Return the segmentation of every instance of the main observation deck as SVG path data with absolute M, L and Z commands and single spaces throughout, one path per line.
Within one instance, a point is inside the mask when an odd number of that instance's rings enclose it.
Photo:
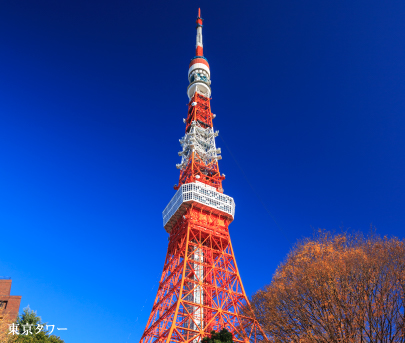
M 235 203 L 233 198 L 224 194 L 218 192 L 215 188 L 197 181 L 196 182 L 184 184 L 179 188 L 163 212 L 163 225 L 166 231 L 170 233 L 173 226 L 177 221 L 186 211 L 192 204 L 197 207 L 211 212 L 225 216 L 233 220 L 235 212 Z

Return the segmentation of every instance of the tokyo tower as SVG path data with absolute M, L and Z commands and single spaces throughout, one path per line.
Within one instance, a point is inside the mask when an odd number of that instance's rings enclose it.
M 203 25 L 199 9 L 197 21 L 196 53 L 189 66 L 188 75 L 189 85 L 187 89 L 189 99 L 187 119 L 183 119 L 186 126 L 184 136 L 180 140 L 182 150 L 179 154 L 182 162 L 176 165 L 180 172 L 179 184 L 174 187 L 176 192 L 163 212 L 163 225 L 169 236 L 168 249 L 155 301 L 140 343 L 171 342 L 199 342 L 213 330 L 218 331 L 224 328 L 233 333 L 235 342 L 255 342 L 264 337 L 256 319 L 241 315 L 240 310 L 248 302 L 237 266 L 231 242 L 228 226 L 233 221 L 235 209 L 234 199 L 223 192 L 222 183 L 226 176 L 220 174 L 218 164 L 221 151 L 214 142 L 219 133 L 213 129 L 213 120 L 216 115 L 211 113 L 210 101 L 211 93 L 210 68 L 207 60 L 203 55 L 202 29 Z

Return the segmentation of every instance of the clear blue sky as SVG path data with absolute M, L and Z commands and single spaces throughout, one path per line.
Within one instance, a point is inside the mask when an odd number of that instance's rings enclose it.
M 275 269 L 298 239 L 312 235 L 314 227 L 337 231 L 341 227 L 365 231 L 373 224 L 380 234 L 404 237 L 405 219 L 405 140 L 405 2 L 364 0 L 318 1 L 74 1 L 2 1 L 0 13 L 0 158 L 0 223 L 1 231 L 0 274 L 13 278 L 12 294 L 22 296 L 21 309 L 29 304 L 47 323 L 69 328 L 60 335 L 66 342 L 85 343 L 138 342 L 152 306 L 169 241 L 162 225 L 161 212 L 174 194 L 173 185 L 178 182 L 179 139 L 183 134 L 188 99 L 186 95 L 188 63 L 194 55 L 196 10 L 201 7 L 204 20 L 204 52 L 210 63 L 212 75 L 212 110 L 217 115 L 215 126 L 261 199 L 277 222 L 277 226 L 252 190 L 220 137 L 217 142 L 224 154 L 219 169 L 228 176 L 224 183 L 225 192 L 236 200 L 236 215 L 230 231 L 245 289 L 249 295 L 270 281 Z

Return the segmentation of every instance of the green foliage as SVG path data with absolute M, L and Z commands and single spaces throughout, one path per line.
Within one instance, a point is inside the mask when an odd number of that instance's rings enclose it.
M 220 332 L 216 333 L 215 331 L 211 331 L 211 337 L 206 337 L 202 339 L 202 343 L 233 343 L 233 340 L 232 333 L 231 333 L 225 328 L 223 328 Z
M 16 338 L 15 342 L 24 343 L 64 343 L 64 341 L 58 337 L 54 335 L 50 335 L 50 332 L 46 328 L 47 323 L 42 323 L 41 317 L 37 316 L 36 312 L 27 307 L 28 308 L 24 308 L 23 312 L 18 318 L 16 322 L 18 326 L 19 335 L 14 337 Z M 32 334 L 23 334 L 24 332 L 24 325 L 32 324 L 31 330 Z M 42 330 L 39 333 L 38 326 L 43 326 Z M 27 330 L 27 325 L 25 328 Z

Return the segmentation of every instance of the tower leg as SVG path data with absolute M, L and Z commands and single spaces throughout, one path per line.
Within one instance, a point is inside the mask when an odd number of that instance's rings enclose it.
M 159 287 L 153 308 L 144 333 L 141 339 L 140 343 L 164 342 L 189 343 L 198 343 L 213 330 L 219 331 L 224 328 L 233 333 L 235 342 L 257 341 L 262 334 L 256 319 L 242 316 L 240 309 L 249 302 L 244 291 L 231 244 L 227 220 L 217 215 L 191 207 L 178 221 L 171 232 L 168 250 Z

